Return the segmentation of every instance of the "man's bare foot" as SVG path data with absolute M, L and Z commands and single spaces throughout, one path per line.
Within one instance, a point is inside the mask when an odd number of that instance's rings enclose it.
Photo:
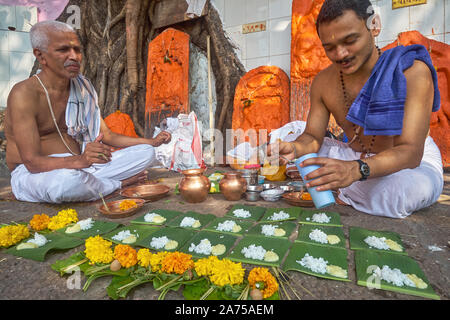
M 148 177 L 148 172 L 149 171 L 145 170 L 136 175 L 129 178 L 121 181 L 122 183 L 122 188 L 138 183 L 141 183 L 146 181 Z

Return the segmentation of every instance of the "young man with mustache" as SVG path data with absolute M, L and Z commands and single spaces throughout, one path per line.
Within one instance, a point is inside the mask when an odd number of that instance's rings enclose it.
M 6 162 L 11 172 L 11 184 L 13 193 L 17 199 L 22 201 L 58 203 L 72 201 L 90 201 L 100 199 L 100 194 L 107 195 L 119 188 L 144 180 L 147 174 L 145 170 L 154 158 L 154 147 L 170 142 L 171 136 L 169 132 L 162 132 L 153 139 L 135 138 L 120 135 L 109 130 L 101 116 L 97 101 L 97 95 L 90 81 L 80 74 L 80 65 L 82 57 L 80 42 L 74 29 L 65 23 L 54 21 L 43 21 L 33 26 L 30 33 L 33 52 L 40 64 L 42 71 L 34 76 L 16 84 L 12 89 L 8 97 L 5 121 L 5 133 L 7 140 Z M 112 153 L 111 147 L 125 148 Z
M 305 166 L 314 164 L 322 167 L 307 175 L 308 186 L 323 190 L 338 190 L 338 201 L 370 214 L 395 218 L 403 218 L 436 202 L 443 189 L 443 170 L 439 149 L 428 134 L 431 113 L 439 109 L 440 101 L 436 72 L 426 49 L 422 46 L 397 47 L 383 53 L 375 46 L 375 38 L 380 32 L 381 25 L 380 18 L 374 14 L 369 0 L 325 0 L 316 22 L 317 31 L 325 52 L 332 64 L 316 76 L 311 87 L 311 106 L 305 131 L 296 141 L 291 143 L 283 142 L 279 143 L 279 153 L 288 159 L 296 159 L 305 154 L 318 152 L 318 157 L 306 160 L 300 165 Z M 350 140 L 346 143 L 324 137 L 331 113 Z

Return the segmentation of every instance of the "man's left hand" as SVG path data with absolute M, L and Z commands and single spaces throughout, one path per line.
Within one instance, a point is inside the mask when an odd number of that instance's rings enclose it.
M 153 142 L 151 144 L 152 146 L 157 147 L 163 144 L 166 144 L 170 142 L 171 140 L 171 135 L 170 133 L 166 131 L 161 131 L 153 140 L 152 138 Z
M 313 180 L 307 183 L 306 187 L 317 187 L 316 191 L 335 190 L 346 187 L 359 180 L 361 176 L 358 163 L 355 161 L 347 161 L 318 157 L 308 159 L 301 163 L 300 166 L 305 167 L 311 165 L 317 165 L 321 167 L 305 176 L 305 180 Z

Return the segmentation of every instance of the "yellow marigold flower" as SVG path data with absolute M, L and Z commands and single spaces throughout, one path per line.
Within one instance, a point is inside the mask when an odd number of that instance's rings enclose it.
M 218 262 L 220 260 L 215 256 L 210 256 L 207 258 L 202 258 L 194 262 L 194 266 L 195 270 L 199 277 L 200 276 L 208 276 L 212 275 L 213 268 L 214 264 Z
M 59 211 L 57 215 L 50 218 L 50 222 L 48 224 L 48 228 L 53 231 L 54 230 L 60 229 L 64 227 L 70 223 L 77 222 L 78 222 L 77 212 L 73 209 L 67 209 Z
M 110 263 L 113 259 L 114 254 L 111 248 L 112 242 L 105 240 L 98 235 L 94 237 L 90 237 L 85 241 L 85 245 L 86 249 L 84 252 L 86 256 L 90 261 L 90 265 L 97 263 Z
M 137 264 L 138 260 L 137 255 L 137 253 L 135 249 L 128 245 L 124 245 L 120 244 L 115 247 L 114 252 L 114 258 L 118 260 L 123 267 L 128 268 Z
M 132 200 L 124 200 L 119 203 L 119 208 L 121 211 L 125 211 L 128 210 L 132 208 L 136 208 L 137 206 L 136 202 Z
M 146 249 L 140 249 L 137 253 L 137 257 L 139 265 L 143 267 L 148 267 L 150 264 L 151 256 L 153 255 L 149 250 L 149 249 L 144 248 Z
M 162 272 L 169 273 L 183 274 L 184 272 L 193 268 L 194 266 L 194 262 L 192 259 L 192 255 L 180 252 L 167 253 L 166 257 L 162 261 L 162 269 L 161 267 Z
M 166 251 L 162 252 L 159 252 L 155 254 L 153 254 L 150 258 L 150 263 L 152 270 L 152 272 L 162 272 L 161 267 L 162 269 L 162 265 L 161 265 L 163 260 L 166 256 L 169 253 Z
M 37 231 L 46 230 L 50 221 L 50 217 L 47 215 L 43 213 L 41 215 L 37 214 L 36 213 L 30 221 L 30 225 L 33 230 Z
M 263 294 L 263 298 L 271 297 L 274 293 L 278 291 L 278 284 L 275 278 L 269 271 L 267 268 L 256 267 L 251 270 L 249 274 L 248 279 L 250 285 L 253 289 L 256 288 L 261 290 L 261 288 L 257 288 L 257 283 L 263 283 L 263 288 L 262 290 Z
M 212 283 L 218 286 L 240 284 L 244 281 L 245 270 L 240 263 L 235 263 L 227 259 L 220 260 L 213 265 L 212 274 L 210 277 Z
M 0 228 L 0 247 L 8 247 L 17 243 L 24 239 L 29 237 L 30 235 L 28 228 L 24 225 L 14 225 L 12 226 L 5 226 Z

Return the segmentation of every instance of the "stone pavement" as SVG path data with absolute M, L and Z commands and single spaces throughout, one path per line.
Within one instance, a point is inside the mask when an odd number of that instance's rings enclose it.
M 439 202 L 428 208 L 418 211 L 408 218 L 401 220 L 371 216 L 357 211 L 350 207 L 337 205 L 330 207 L 330 211 L 339 212 L 344 226 L 344 233 L 347 239 L 347 245 L 350 283 L 323 279 L 293 271 L 288 272 L 291 283 L 303 300 L 318 299 L 332 300 L 337 299 L 351 300 L 418 299 L 423 298 L 381 290 L 373 290 L 357 285 L 353 251 L 349 249 L 348 238 L 349 226 L 356 226 L 376 230 L 394 231 L 400 234 L 409 256 L 418 262 L 437 294 L 444 300 L 450 299 L 450 258 L 449 251 L 450 229 L 450 173 L 446 172 L 444 190 Z M 93 282 L 88 291 L 84 292 L 80 289 L 68 289 L 67 280 L 51 269 L 50 265 L 56 261 L 68 257 L 85 248 L 81 246 L 72 250 L 49 253 L 43 263 L 8 255 L 0 248 L 0 299 L 64 299 L 79 300 L 109 299 L 105 289 L 111 281 L 109 277 L 99 279 Z M 107 220 L 95 207 L 101 203 L 78 203 L 57 205 L 26 203 L 13 200 L 1 200 L 0 205 L 0 223 L 21 222 L 28 222 L 34 214 L 46 213 L 51 216 L 65 208 L 75 208 L 80 219 L 89 218 Z M 222 194 L 209 195 L 207 200 L 199 204 L 191 204 L 184 202 L 180 195 L 171 194 L 162 200 L 146 204 L 143 210 L 161 208 L 183 211 L 194 211 L 202 213 L 211 213 L 221 217 L 236 203 L 269 207 L 290 207 L 284 200 L 275 203 L 262 201 L 249 203 L 244 199 L 237 201 L 226 201 Z M 161 169 L 152 169 L 150 173 L 151 179 L 161 179 L 162 183 L 174 188 L 181 178 L 180 174 Z M 143 285 L 130 293 L 127 299 L 157 299 L 158 293 L 149 285 Z M 10 188 L 8 176 L 4 174 L 0 180 L 0 197 L 8 199 L 7 195 Z M 184 299 L 180 292 L 170 292 L 165 299 Z M 126 223 L 136 217 L 132 216 L 124 219 L 116 219 L 115 222 Z M 428 248 L 432 244 L 444 249 L 441 251 L 433 251 Z M 251 269 L 253 265 L 243 264 L 247 269 Z M 216 169 L 208 169 L 207 174 L 213 173 Z M 118 194 L 110 199 L 121 199 Z M 230 168 L 217 168 L 219 170 L 226 171 Z

